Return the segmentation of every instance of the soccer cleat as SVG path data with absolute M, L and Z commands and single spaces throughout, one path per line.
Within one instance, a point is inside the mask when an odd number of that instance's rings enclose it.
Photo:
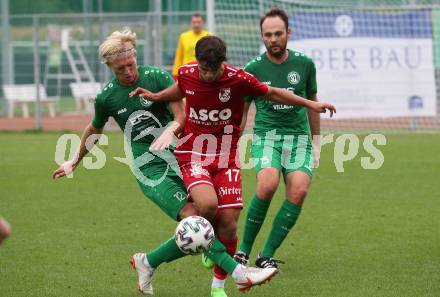
M 137 270 L 138 276 L 138 288 L 141 293 L 153 295 L 152 279 L 154 271 L 154 270 L 155 269 L 150 266 L 145 264 L 144 261 L 146 254 L 144 253 L 138 253 L 134 255 L 133 255 L 131 260 L 131 264 L 132 268 Z
M 224 290 L 224 288 L 211 288 L 211 297 L 227 297 L 227 295 Z
M 269 257 L 264 257 L 260 254 L 259 254 L 255 262 L 255 265 L 260 268 L 278 268 L 278 263 L 280 264 L 284 264 L 286 263 L 280 260 L 277 260 L 273 258 Z
M 241 251 L 237 251 L 233 257 L 235 261 L 242 265 L 247 266 L 249 261 L 249 256 L 245 253 Z
M 240 292 L 246 292 L 250 290 L 254 286 L 263 284 L 266 282 L 271 280 L 279 271 L 275 268 L 263 268 L 247 267 L 242 265 L 241 270 L 242 268 L 243 272 L 241 279 L 235 279 L 235 282 Z
M 202 263 L 204 267 L 208 269 L 212 269 L 215 264 L 214 262 L 207 257 L 205 253 L 202 253 Z

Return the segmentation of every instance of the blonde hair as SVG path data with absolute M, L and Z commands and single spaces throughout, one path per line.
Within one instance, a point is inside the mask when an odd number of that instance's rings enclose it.
M 122 31 L 115 31 L 109 36 L 106 39 L 99 47 L 99 55 L 100 59 L 103 64 L 109 64 L 111 58 L 116 56 L 123 55 L 127 55 L 131 53 L 136 53 L 136 33 L 131 31 L 128 27 Z

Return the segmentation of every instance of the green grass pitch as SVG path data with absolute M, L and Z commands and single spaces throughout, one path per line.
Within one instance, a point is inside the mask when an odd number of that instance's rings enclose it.
M 281 273 L 268 284 L 254 289 L 247 296 L 292 296 L 353 297 L 372 296 L 395 297 L 440 296 L 440 139 L 438 134 L 387 135 L 387 145 L 380 148 L 386 158 L 381 170 L 363 170 L 360 164 L 360 157 L 368 156 L 362 149 L 356 158 L 345 164 L 345 173 L 337 173 L 333 161 L 333 145 L 325 146 L 320 167 L 314 178 L 311 190 L 298 223 L 277 253 L 277 257 L 285 261 Z M 130 270 L 129 259 L 133 253 L 151 249 L 171 236 L 176 225 L 142 195 L 128 167 L 112 159 L 123 156 L 123 142 L 121 133 L 109 133 L 109 146 L 103 148 L 107 157 L 106 167 L 99 170 L 87 170 L 78 167 L 73 179 L 51 180 L 51 173 L 57 166 L 54 161 L 55 145 L 60 133 L 2 133 L 0 137 L 0 214 L 9 220 L 13 228 L 13 234 L 0 248 L 0 297 L 60 296 L 140 296 L 136 289 L 136 273 Z M 186 296 L 209 296 L 211 273 L 200 266 L 200 257 L 188 257 L 160 267 L 156 272 L 154 282 L 155 295 L 163 297 Z M 243 174 L 244 199 L 248 202 L 255 189 L 255 179 L 253 170 L 245 170 Z M 282 185 L 273 202 L 268 219 L 272 219 L 283 198 Z M 252 256 L 260 249 L 271 225 L 267 223 L 262 229 Z M 229 278 L 227 285 L 229 296 L 241 296 Z M 241 233 L 244 216 L 243 211 L 239 229 Z

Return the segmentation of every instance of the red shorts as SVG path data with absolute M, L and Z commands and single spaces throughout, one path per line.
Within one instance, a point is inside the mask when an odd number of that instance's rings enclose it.
M 201 184 L 208 184 L 213 186 L 217 194 L 219 209 L 236 208 L 243 209 L 242 194 L 242 182 L 240 169 L 235 162 L 235 153 L 227 162 L 219 160 L 217 156 L 214 161 L 208 164 L 191 159 L 191 154 L 186 153 L 182 154 L 176 153 L 176 157 L 182 174 L 183 180 L 188 191 L 189 192 L 192 187 Z

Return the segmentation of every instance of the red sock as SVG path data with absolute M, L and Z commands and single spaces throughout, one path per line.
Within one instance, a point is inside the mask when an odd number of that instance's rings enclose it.
M 226 249 L 228 254 L 232 256 L 235 254 L 237 247 L 238 238 L 236 237 L 235 239 L 231 240 L 224 240 L 219 237 L 218 236 L 219 241 L 225 245 Z M 221 268 L 217 265 L 215 265 L 214 268 L 214 275 L 217 279 L 221 279 L 222 280 L 227 278 L 228 273 Z

